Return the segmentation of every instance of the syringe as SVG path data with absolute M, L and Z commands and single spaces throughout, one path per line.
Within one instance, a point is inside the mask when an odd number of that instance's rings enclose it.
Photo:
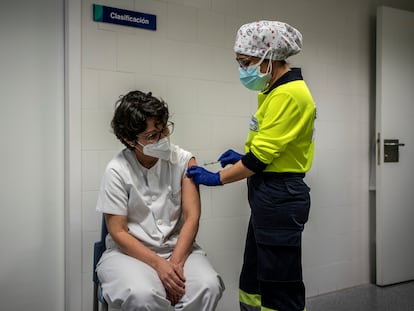
M 217 161 L 212 161 L 203 163 L 202 166 L 205 166 L 203 167 L 213 165 L 219 163 L 218 159 Z

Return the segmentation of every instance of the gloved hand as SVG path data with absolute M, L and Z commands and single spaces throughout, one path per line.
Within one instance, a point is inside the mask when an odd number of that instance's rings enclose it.
M 215 186 L 222 185 L 219 172 L 214 173 L 207 170 L 201 167 L 197 166 L 191 166 L 187 171 L 187 177 L 192 178 L 193 178 L 193 180 L 197 185 L 202 184 L 208 186 Z
M 228 164 L 234 164 L 240 160 L 243 156 L 243 155 L 238 153 L 231 149 L 230 149 L 226 151 L 218 158 L 218 160 L 223 168 Z

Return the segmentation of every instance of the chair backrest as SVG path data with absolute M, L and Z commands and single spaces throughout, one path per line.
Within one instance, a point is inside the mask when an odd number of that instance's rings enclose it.
M 95 242 L 94 245 L 94 249 L 93 270 L 93 282 L 97 284 L 99 283 L 99 280 L 96 272 L 96 268 L 97 264 L 103 253 L 106 249 L 105 243 L 105 239 L 108 232 L 106 225 L 105 218 L 104 214 L 102 215 L 101 230 L 101 236 L 100 241 Z
M 108 232 L 106 225 L 104 214 L 102 215 L 101 230 L 101 234 L 100 241 L 95 242 L 94 245 L 93 271 L 94 292 L 93 295 L 93 311 L 99 311 L 99 301 L 101 304 L 101 311 L 108 311 L 108 305 L 104 298 L 102 294 L 102 290 L 100 282 L 96 272 L 96 267 L 103 253 L 106 249 L 105 243 L 105 239 Z

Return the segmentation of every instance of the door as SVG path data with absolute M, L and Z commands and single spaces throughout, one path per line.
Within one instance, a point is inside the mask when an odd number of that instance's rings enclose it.
M 34 310 L 57 311 L 65 309 L 65 262 L 64 233 L 65 229 L 64 156 L 64 85 L 65 45 L 64 38 L 65 4 L 70 1 L 60 0 L 46 0 L 42 1 L 20 0 L 18 1 L 0 1 L 0 95 L 0 138 L 1 146 L 0 159 L 1 167 L 0 190 L 0 264 L 0 310 L 14 311 L 21 310 Z M 82 277 L 81 266 L 76 272 Z
M 376 115 L 377 151 L 376 168 L 376 281 L 378 285 L 386 285 L 414 279 L 414 13 L 380 6 L 378 10 L 377 25 L 377 82 Z

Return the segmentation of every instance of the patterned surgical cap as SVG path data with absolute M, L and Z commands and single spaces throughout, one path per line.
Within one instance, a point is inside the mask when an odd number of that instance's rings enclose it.
M 285 23 L 276 21 L 258 21 L 242 25 L 237 33 L 236 39 L 234 47 L 234 51 L 238 53 L 261 58 L 266 54 L 265 58 L 269 59 L 270 57 L 274 60 L 284 60 L 291 56 L 300 52 L 302 45 L 302 34 L 295 28 Z M 273 53 L 267 52 L 272 51 Z

